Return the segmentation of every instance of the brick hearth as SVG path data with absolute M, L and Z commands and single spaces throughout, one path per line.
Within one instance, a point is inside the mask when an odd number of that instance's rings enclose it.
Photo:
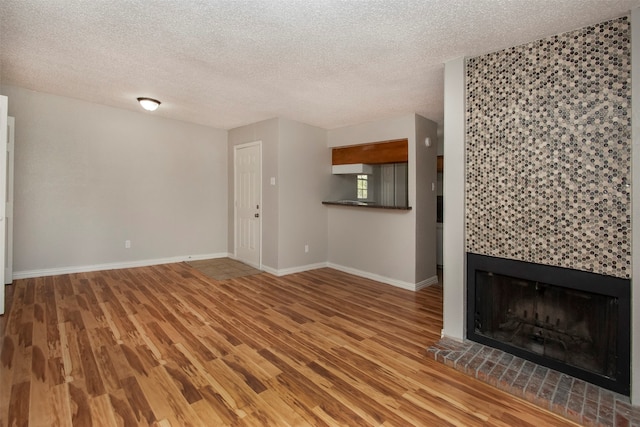
M 460 342 L 445 338 L 427 349 L 428 355 L 437 361 L 510 393 L 586 426 L 640 427 L 640 407 L 632 406 L 628 397 L 591 384 L 584 381 L 536 364 L 503 351 L 472 342 Z

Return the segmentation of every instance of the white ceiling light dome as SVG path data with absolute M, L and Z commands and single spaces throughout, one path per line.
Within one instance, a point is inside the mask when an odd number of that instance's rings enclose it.
M 148 111 L 153 111 L 157 110 L 161 103 L 161 102 L 155 99 L 146 97 L 138 97 L 137 100 L 144 109 Z

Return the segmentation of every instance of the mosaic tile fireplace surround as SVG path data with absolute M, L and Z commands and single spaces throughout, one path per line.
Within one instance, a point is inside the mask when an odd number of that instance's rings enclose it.
M 590 287 L 593 297 L 578 293 L 565 293 L 562 298 L 575 298 L 575 306 L 580 300 L 590 299 L 588 310 L 600 313 L 620 303 L 627 315 L 616 319 L 621 325 L 603 327 L 605 336 L 629 330 L 628 297 L 617 300 L 597 297 L 599 293 L 607 294 L 609 279 L 622 286 L 624 295 L 630 293 L 631 255 L 631 71 L 630 24 L 627 16 L 512 48 L 469 59 L 466 64 L 466 251 L 472 254 L 569 271 L 583 272 L 604 278 L 602 288 Z M 613 360 L 629 365 L 629 337 L 613 336 L 614 345 L 626 340 L 626 344 L 618 349 L 622 354 L 593 356 L 605 360 L 602 376 L 621 375 L 608 364 Z M 540 324 L 560 323 L 565 313 L 553 319 L 537 319 L 541 312 L 538 305 L 534 310 L 519 310 L 532 318 L 532 328 L 527 330 L 534 347 Z M 469 339 L 479 341 L 473 334 L 478 310 L 467 313 Z M 628 371 L 623 386 L 600 385 L 628 395 Z M 558 286 L 576 290 L 576 283 L 553 283 Z M 577 335 L 561 328 L 560 333 L 575 339 Z M 504 311 L 509 311 L 520 303 L 504 304 Z M 533 288 L 541 289 L 537 278 L 531 278 Z M 582 340 L 605 339 L 580 336 Z M 474 310 L 474 305 L 467 299 L 467 306 Z M 593 327 L 590 335 L 598 335 Z M 553 307 L 554 313 L 563 307 Z M 558 303 L 568 307 L 571 303 Z

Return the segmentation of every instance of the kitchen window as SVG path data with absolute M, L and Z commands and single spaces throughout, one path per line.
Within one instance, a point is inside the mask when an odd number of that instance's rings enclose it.
M 368 186 L 369 184 L 368 179 L 368 175 L 364 174 L 360 174 L 362 175 L 357 175 L 357 198 L 360 200 L 366 200 L 368 197 Z

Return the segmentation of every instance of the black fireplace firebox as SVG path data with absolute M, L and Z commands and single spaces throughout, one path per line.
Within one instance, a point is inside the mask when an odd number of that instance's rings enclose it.
M 630 392 L 630 280 L 582 271 L 468 253 L 467 262 L 467 339 L 503 350 L 531 361 L 628 396 Z

